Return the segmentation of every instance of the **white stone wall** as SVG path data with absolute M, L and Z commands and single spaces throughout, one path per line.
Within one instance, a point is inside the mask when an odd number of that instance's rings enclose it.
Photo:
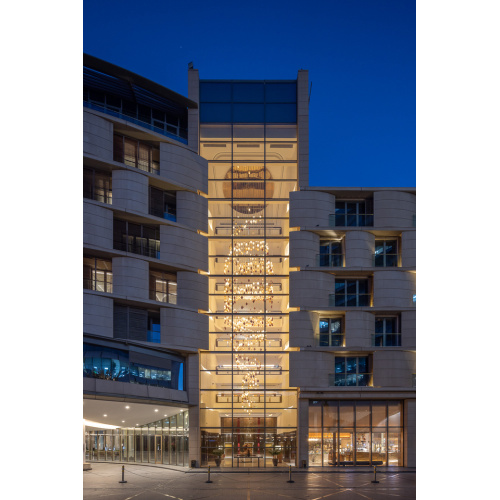
M 177 217 L 176 221 L 180 224 L 190 227 L 196 230 L 200 230 L 204 232 L 208 232 L 208 199 L 189 191 L 177 191 L 176 198 Z
M 416 311 L 415 310 L 411 311 L 405 311 L 401 312 L 401 346 L 407 348 L 412 349 L 416 349 Z
M 416 267 L 416 231 L 403 231 L 401 236 L 402 246 L 402 267 Z
M 404 401 L 404 452 L 404 467 L 416 467 L 416 399 L 409 399 Z
M 315 191 L 299 191 L 290 193 L 290 227 L 308 227 L 312 228 L 319 227 L 325 227 L 329 226 L 329 216 L 335 213 L 335 196 L 331 194 Z
M 374 351 L 373 356 L 373 386 L 387 388 L 397 387 L 412 388 L 412 376 L 415 372 L 416 363 L 415 358 L 415 352 L 409 351 L 394 350 L 389 348 Z
M 160 143 L 160 176 L 179 184 L 179 185 L 195 191 L 200 190 L 206 194 L 208 191 L 208 162 L 204 159 L 188 149 L 167 143 Z
M 189 267 L 208 271 L 208 238 L 192 231 L 180 227 L 164 225 L 160 227 L 160 261 L 170 264 Z
M 299 187 L 302 188 L 309 186 L 309 95 L 308 70 L 299 70 L 297 78 L 297 117 L 298 139 L 298 163 Z
M 100 294 L 88 292 L 84 290 L 83 297 L 83 332 L 87 334 L 94 334 L 106 337 L 113 337 L 113 301 L 111 298 L 100 295 Z
M 83 151 L 84 155 L 91 155 L 107 161 L 113 161 L 113 124 L 110 122 L 85 110 L 83 112 Z
M 372 345 L 372 335 L 375 330 L 375 317 L 372 313 L 364 311 L 354 311 L 348 310 L 345 314 L 345 347 L 356 348 L 360 347 L 367 348 Z
M 290 367 L 289 382 L 291 387 L 328 387 L 328 375 L 334 373 L 334 354 L 330 352 L 308 351 L 294 351 L 290 352 Z
M 304 271 L 290 272 L 290 292 L 289 297 L 290 307 L 297 307 L 314 308 L 329 307 L 329 294 L 334 293 L 335 285 L 335 276 L 324 272 Z
M 168 308 L 166 307 L 161 309 L 160 313 L 161 319 L 161 344 L 172 349 L 181 349 L 185 348 L 196 349 L 208 349 L 208 316 L 191 311 L 175 308 Z
M 132 299 L 149 300 L 149 265 L 147 261 L 138 258 L 124 257 L 113 257 L 112 261 L 113 283 L 113 293 L 117 295 L 126 297 Z
M 414 227 L 413 222 L 413 217 L 416 212 L 416 195 L 400 191 L 374 191 L 374 227 L 386 227 L 409 228 Z
M 114 170 L 112 174 L 113 207 L 125 211 L 136 212 L 144 214 L 148 214 L 149 210 L 149 196 L 148 177 L 138 171 L 120 170 Z
M 178 271 L 177 275 L 178 293 L 177 302 L 179 306 L 187 307 L 195 309 L 208 310 L 208 276 L 191 272 Z
M 373 256 L 375 249 L 375 236 L 367 231 L 348 231 L 345 236 L 345 259 L 346 267 L 373 267 Z
M 113 249 L 113 214 L 112 210 L 88 201 L 84 201 L 83 206 L 83 242 L 84 246 L 88 245 L 109 249 Z
M 319 320 L 320 314 L 308 311 L 294 311 L 289 313 L 289 339 L 290 347 L 313 347 L 317 345 L 317 339 L 319 332 Z
M 318 263 L 316 257 L 319 253 L 320 239 L 319 235 L 308 231 L 292 231 L 289 236 L 290 254 L 290 267 L 299 267 L 302 269 L 309 267 L 317 267 Z
M 412 307 L 413 303 L 413 294 L 415 294 L 415 274 L 410 272 L 383 270 L 385 271 L 378 271 L 374 273 L 374 307 L 401 308 L 405 308 Z

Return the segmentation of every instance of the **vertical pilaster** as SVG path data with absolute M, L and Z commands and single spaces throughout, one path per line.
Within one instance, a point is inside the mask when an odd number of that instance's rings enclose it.
M 193 151 L 197 153 L 199 152 L 199 108 L 195 109 L 190 108 L 188 111 L 188 147 Z M 197 69 L 188 69 L 188 95 L 189 99 L 199 104 L 199 73 Z
M 298 168 L 299 188 L 306 188 L 309 184 L 309 107 L 308 70 L 299 70 L 297 78 L 297 116 L 298 138 Z
M 298 437 L 297 442 L 298 448 L 297 452 L 298 460 L 297 466 L 301 468 L 302 460 L 306 460 L 307 465 L 309 465 L 308 460 L 308 431 L 309 425 L 308 421 L 309 411 L 309 400 L 299 398 L 298 403 Z

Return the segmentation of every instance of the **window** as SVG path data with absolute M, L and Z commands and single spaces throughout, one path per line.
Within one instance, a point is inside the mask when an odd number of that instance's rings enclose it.
M 321 318 L 319 321 L 319 346 L 343 346 L 344 342 L 344 336 L 342 330 L 342 318 Z
M 126 306 L 114 304 L 113 329 L 113 337 L 138 341 L 145 341 L 159 343 L 161 342 L 160 315 L 158 312 Z
M 177 286 L 175 274 L 171 274 L 160 271 L 156 271 L 150 270 L 150 299 L 156 301 L 177 304 Z
M 401 346 L 400 320 L 398 316 L 392 317 L 376 317 L 375 322 L 375 332 L 373 336 L 373 346 Z
M 329 386 L 367 386 L 371 385 L 371 373 L 369 356 L 359 357 L 339 357 L 335 356 L 335 373 L 329 377 Z
M 118 219 L 114 219 L 113 238 L 113 247 L 114 249 L 160 259 L 160 244 L 159 229 L 156 227 L 132 223 Z
M 133 138 L 116 134 L 114 135 L 113 160 L 147 172 L 159 174 L 159 148 Z
M 112 261 L 86 256 L 84 256 L 83 263 L 83 288 L 85 289 L 108 293 L 112 293 Z
M 368 200 L 356 201 L 336 201 L 335 206 L 335 212 L 334 216 L 330 218 L 330 224 L 334 226 L 355 226 L 359 227 L 368 226 L 373 226 L 373 200 L 367 199 Z
M 342 240 L 337 240 L 333 241 L 321 241 L 320 243 L 319 266 L 332 267 L 343 267 L 344 263 L 344 258 L 342 244 Z
M 359 307 L 366 306 L 370 306 L 371 299 L 370 292 L 370 286 L 369 279 L 336 279 L 335 284 L 335 293 L 330 296 L 330 306 L 341 307 L 350 307 L 355 306 Z
M 83 172 L 83 197 L 89 199 L 95 200 L 103 203 L 112 204 L 112 178 L 110 173 L 108 173 L 84 167 Z
M 390 240 L 376 240 L 375 243 L 374 266 L 377 267 L 398 267 L 398 247 L 396 238 Z
M 149 191 L 149 214 L 176 222 L 176 195 L 175 191 L 164 191 L 150 186 Z

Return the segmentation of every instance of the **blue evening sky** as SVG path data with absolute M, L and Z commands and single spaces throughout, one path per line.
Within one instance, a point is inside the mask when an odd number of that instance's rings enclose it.
M 296 79 L 297 69 L 308 69 L 312 89 L 310 105 L 310 186 L 415 186 L 415 0 L 349 0 L 311 1 L 255 0 L 250 2 L 182 0 L 175 2 L 155 0 L 84 0 L 84 51 L 148 78 L 187 97 L 187 65 L 192 60 L 202 79 Z

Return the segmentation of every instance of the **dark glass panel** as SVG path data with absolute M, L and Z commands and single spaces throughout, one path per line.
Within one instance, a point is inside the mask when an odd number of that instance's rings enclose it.
M 382 254 L 377 254 L 379 255 L 375 255 L 374 263 L 375 267 L 383 267 L 384 265 L 384 255 Z
M 389 267 L 397 267 L 397 255 L 386 255 L 386 266 Z
M 262 103 L 264 100 L 264 83 L 233 83 L 233 102 L 254 103 Z
M 337 202 L 335 205 L 335 214 L 338 215 L 345 214 L 345 202 Z
M 200 107 L 200 122 L 207 123 L 228 123 L 232 122 L 231 104 L 219 104 L 203 103 Z
M 383 333 L 376 333 L 374 336 L 374 346 L 383 346 Z
M 335 373 L 345 373 L 345 362 L 346 358 L 344 357 L 335 357 Z
M 207 102 L 231 102 L 232 94 L 231 83 L 215 82 L 200 82 L 200 101 L 204 103 Z M 201 109 L 203 109 L 205 105 L 201 105 Z
M 336 214 L 335 221 L 335 225 L 338 226 L 345 226 L 346 224 L 346 216 L 344 215 L 340 215 Z
M 331 327 L 331 332 L 334 333 L 341 333 L 341 320 L 339 319 L 332 319 L 331 321 L 330 319 Z
M 346 360 L 346 369 L 347 373 L 356 373 L 357 359 L 356 357 L 347 357 Z
M 337 374 L 336 372 L 335 377 L 335 386 L 345 386 L 346 384 L 346 378 L 345 374 Z
M 358 373 L 368 373 L 369 371 L 368 357 L 359 357 L 358 360 Z
M 296 104 L 266 104 L 266 123 L 297 123 L 297 111 Z
M 357 280 L 346 280 L 346 290 L 348 294 L 356 294 L 357 292 Z
M 336 281 L 335 284 L 335 293 L 337 294 L 341 294 L 345 293 L 345 288 L 346 284 L 345 281 Z
M 346 299 L 345 295 L 341 294 L 336 294 L 335 297 L 335 306 L 338 307 L 344 307 L 346 304 Z
M 357 295 L 347 295 L 346 306 L 357 306 Z
M 361 374 L 357 376 L 357 385 L 360 386 L 368 386 L 369 384 L 370 379 L 370 375 L 366 374 Z
M 264 122 L 264 104 L 233 104 L 233 122 L 238 123 L 260 123 Z
M 328 333 L 328 323 L 329 323 L 328 319 L 320 319 L 320 324 L 319 329 L 320 327 L 320 333 Z
M 359 280 L 358 283 L 358 290 L 359 294 L 367 294 L 369 293 L 368 284 L 368 280 Z
M 366 307 L 370 305 L 370 296 L 368 295 L 360 295 L 359 298 L 359 304 L 357 304 L 361 307 Z
M 84 198 L 93 199 L 93 170 L 84 168 L 83 173 L 83 196 Z
M 383 333 L 384 329 L 384 319 L 382 318 L 376 318 L 375 321 L 375 333 Z
M 291 83 L 266 83 L 265 88 L 265 97 L 267 103 L 274 102 L 296 102 L 297 98 L 297 92 L 296 83 L 295 82 Z

